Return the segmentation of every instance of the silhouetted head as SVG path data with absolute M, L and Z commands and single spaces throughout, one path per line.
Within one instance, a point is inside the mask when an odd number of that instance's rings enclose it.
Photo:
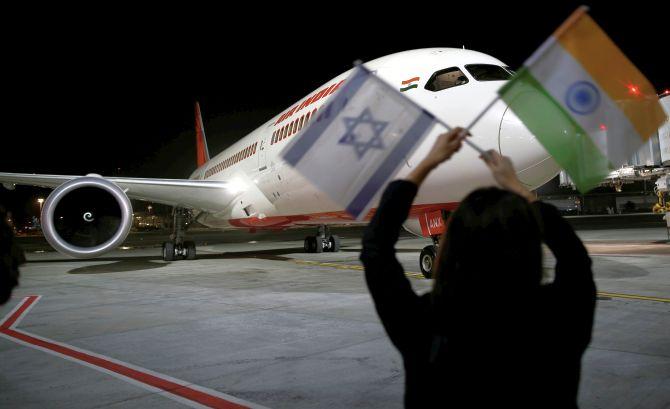
M 542 275 L 541 227 L 535 209 L 522 196 L 494 187 L 475 190 L 464 199 L 450 218 L 446 234 L 442 237 L 434 270 L 435 283 L 433 293 L 435 300 L 459 303 L 464 300 L 478 299 L 481 303 L 488 299 L 498 300 L 502 298 L 523 296 L 524 292 L 531 291 L 539 287 Z

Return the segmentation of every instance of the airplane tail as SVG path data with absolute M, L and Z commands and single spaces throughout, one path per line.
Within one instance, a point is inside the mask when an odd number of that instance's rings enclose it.
M 195 121 L 196 139 L 197 161 L 197 166 L 199 167 L 206 163 L 210 158 L 209 152 L 204 129 L 200 107 L 198 102 L 196 100 L 195 105 Z

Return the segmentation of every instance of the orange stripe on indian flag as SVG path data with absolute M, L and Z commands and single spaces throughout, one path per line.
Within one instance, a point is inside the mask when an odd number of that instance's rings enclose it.
M 586 13 L 587 9 L 582 7 L 577 10 L 553 35 L 563 48 L 577 60 L 598 84 L 620 108 L 629 119 L 640 136 L 645 140 L 655 133 L 660 125 L 665 119 L 665 114 L 660 105 L 654 88 L 644 75 L 640 72 L 590 16 Z
M 414 77 L 407 80 L 402 81 L 402 85 L 406 85 L 413 82 L 418 81 L 419 81 L 420 77 Z

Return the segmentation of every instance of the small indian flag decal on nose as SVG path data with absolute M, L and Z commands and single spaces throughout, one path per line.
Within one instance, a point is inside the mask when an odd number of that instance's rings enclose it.
M 418 84 L 417 84 L 420 79 L 420 77 L 414 77 L 407 80 L 402 81 L 402 85 L 399 90 L 401 91 L 399 92 L 404 92 L 418 87 Z

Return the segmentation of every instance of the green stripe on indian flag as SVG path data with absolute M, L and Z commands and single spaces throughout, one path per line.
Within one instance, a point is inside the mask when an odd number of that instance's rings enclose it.
M 590 136 L 594 143 L 615 167 L 625 164 L 630 157 L 631 152 L 635 152 L 644 141 L 626 115 L 576 59 L 551 37 L 548 41 L 541 58 L 537 59 L 527 67 L 531 74 L 564 110 L 568 112 L 586 133 Z
M 543 86 L 533 75 L 528 68 L 524 66 L 513 79 L 503 86 L 499 92 L 502 98 L 530 131 L 553 157 L 556 162 L 569 173 L 574 183 L 580 191 L 585 192 L 598 185 L 610 171 L 611 166 L 607 157 L 594 142 L 592 138 L 555 98 L 551 96 Z

